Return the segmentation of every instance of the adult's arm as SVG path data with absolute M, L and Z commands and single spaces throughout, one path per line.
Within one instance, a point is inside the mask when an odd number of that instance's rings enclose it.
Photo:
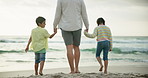
M 81 5 L 82 3 L 81 8 L 81 14 L 84 24 L 87 30 L 88 28 L 89 30 L 89 25 L 87 13 L 85 4 L 83 0 L 82 0 Z
M 55 18 L 53 24 L 54 28 L 53 26 L 54 29 L 58 27 L 57 26 L 59 23 L 61 18 L 62 12 L 61 4 L 61 0 L 58 0 L 57 3 L 56 11 L 55 16 Z

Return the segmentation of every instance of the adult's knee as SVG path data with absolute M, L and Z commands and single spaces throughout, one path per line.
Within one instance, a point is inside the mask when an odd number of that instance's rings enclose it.
M 73 48 L 73 45 L 66 45 L 67 48 Z
M 79 46 L 73 45 L 73 48 L 79 48 Z

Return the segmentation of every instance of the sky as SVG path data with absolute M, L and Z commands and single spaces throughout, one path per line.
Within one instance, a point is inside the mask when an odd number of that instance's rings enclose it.
M 107 26 L 110 27 L 111 31 L 113 36 L 148 36 L 148 11 L 148 0 L 84 0 L 85 2 L 86 7 L 89 21 L 90 25 L 89 30 L 90 33 L 92 33 L 94 29 L 97 25 L 96 22 L 97 18 L 102 17 L 105 19 L 106 23 Z M 45 27 L 51 35 L 53 32 L 53 23 L 56 7 L 57 0 L 0 0 L 0 23 L 1 21 L 0 28 L 0 36 L 3 35 L 29 35 L 31 34 L 31 30 L 37 26 L 35 22 L 35 20 L 38 16 L 42 16 L 46 18 L 46 27 Z M 59 29 L 57 35 L 61 35 L 61 31 Z M 83 31 L 85 28 L 85 26 L 83 26 Z

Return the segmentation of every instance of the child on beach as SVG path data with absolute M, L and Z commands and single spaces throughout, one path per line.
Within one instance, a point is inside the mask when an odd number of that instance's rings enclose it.
M 93 38 L 97 37 L 97 44 L 96 53 L 96 57 L 100 65 L 100 67 L 99 71 L 102 71 L 103 70 L 103 66 L 100 56 L 102 50 L 103 50 L 103 54 L 104 66 L 104 74 L 107 74 L 108 60 L 108 51 L 112 51 L 112 38 L 110 28 L 105 25 L 105 20 L 102 18 L 98 18 L 97 21 L 98 26 L 95 28 L 93 34 L 89 34 L 87 30 L 84 31 L 84 34 L 86 37 Z
M 56 30 L 51 36 L 45 28 L 44 30 L 44 28 L 46 24 L 45 21 L 46 23 L 46 19 L 43 17 L 39 17 L 36 19 L 36 23 L 38 26 L 32 30 L 31 35 L 26 48 L 25 51 L 27 52 L 29 50 L 29 46 L 32 41 L 31 47 L 30 47 L 35 53 L 35 66 L 34 64 L 35 71 L 35 75 L 39 75 L 37 74 L 43 75 L 42 71 L 44 66 L 46 51 L 46 50 L 48 47 L 48 38 L 52 38 L 57 32 Z M 38 72 L 39 62 L 40 64 L 40 69 L 38 74 Z

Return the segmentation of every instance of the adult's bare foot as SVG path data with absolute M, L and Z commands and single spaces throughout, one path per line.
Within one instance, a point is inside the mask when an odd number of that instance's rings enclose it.
M 43 73 L 38 73 L 42 76 L 43 76 Z
M 107 75 L 107 71 L 103 71 L 105 72 L 103 73 Z
M 80 71 L 78 70 L 76 71 L 74 72 L 76 73 L 80 73 Z
M 76 72 L 73 71 L 68 74 L 74 74 Z

